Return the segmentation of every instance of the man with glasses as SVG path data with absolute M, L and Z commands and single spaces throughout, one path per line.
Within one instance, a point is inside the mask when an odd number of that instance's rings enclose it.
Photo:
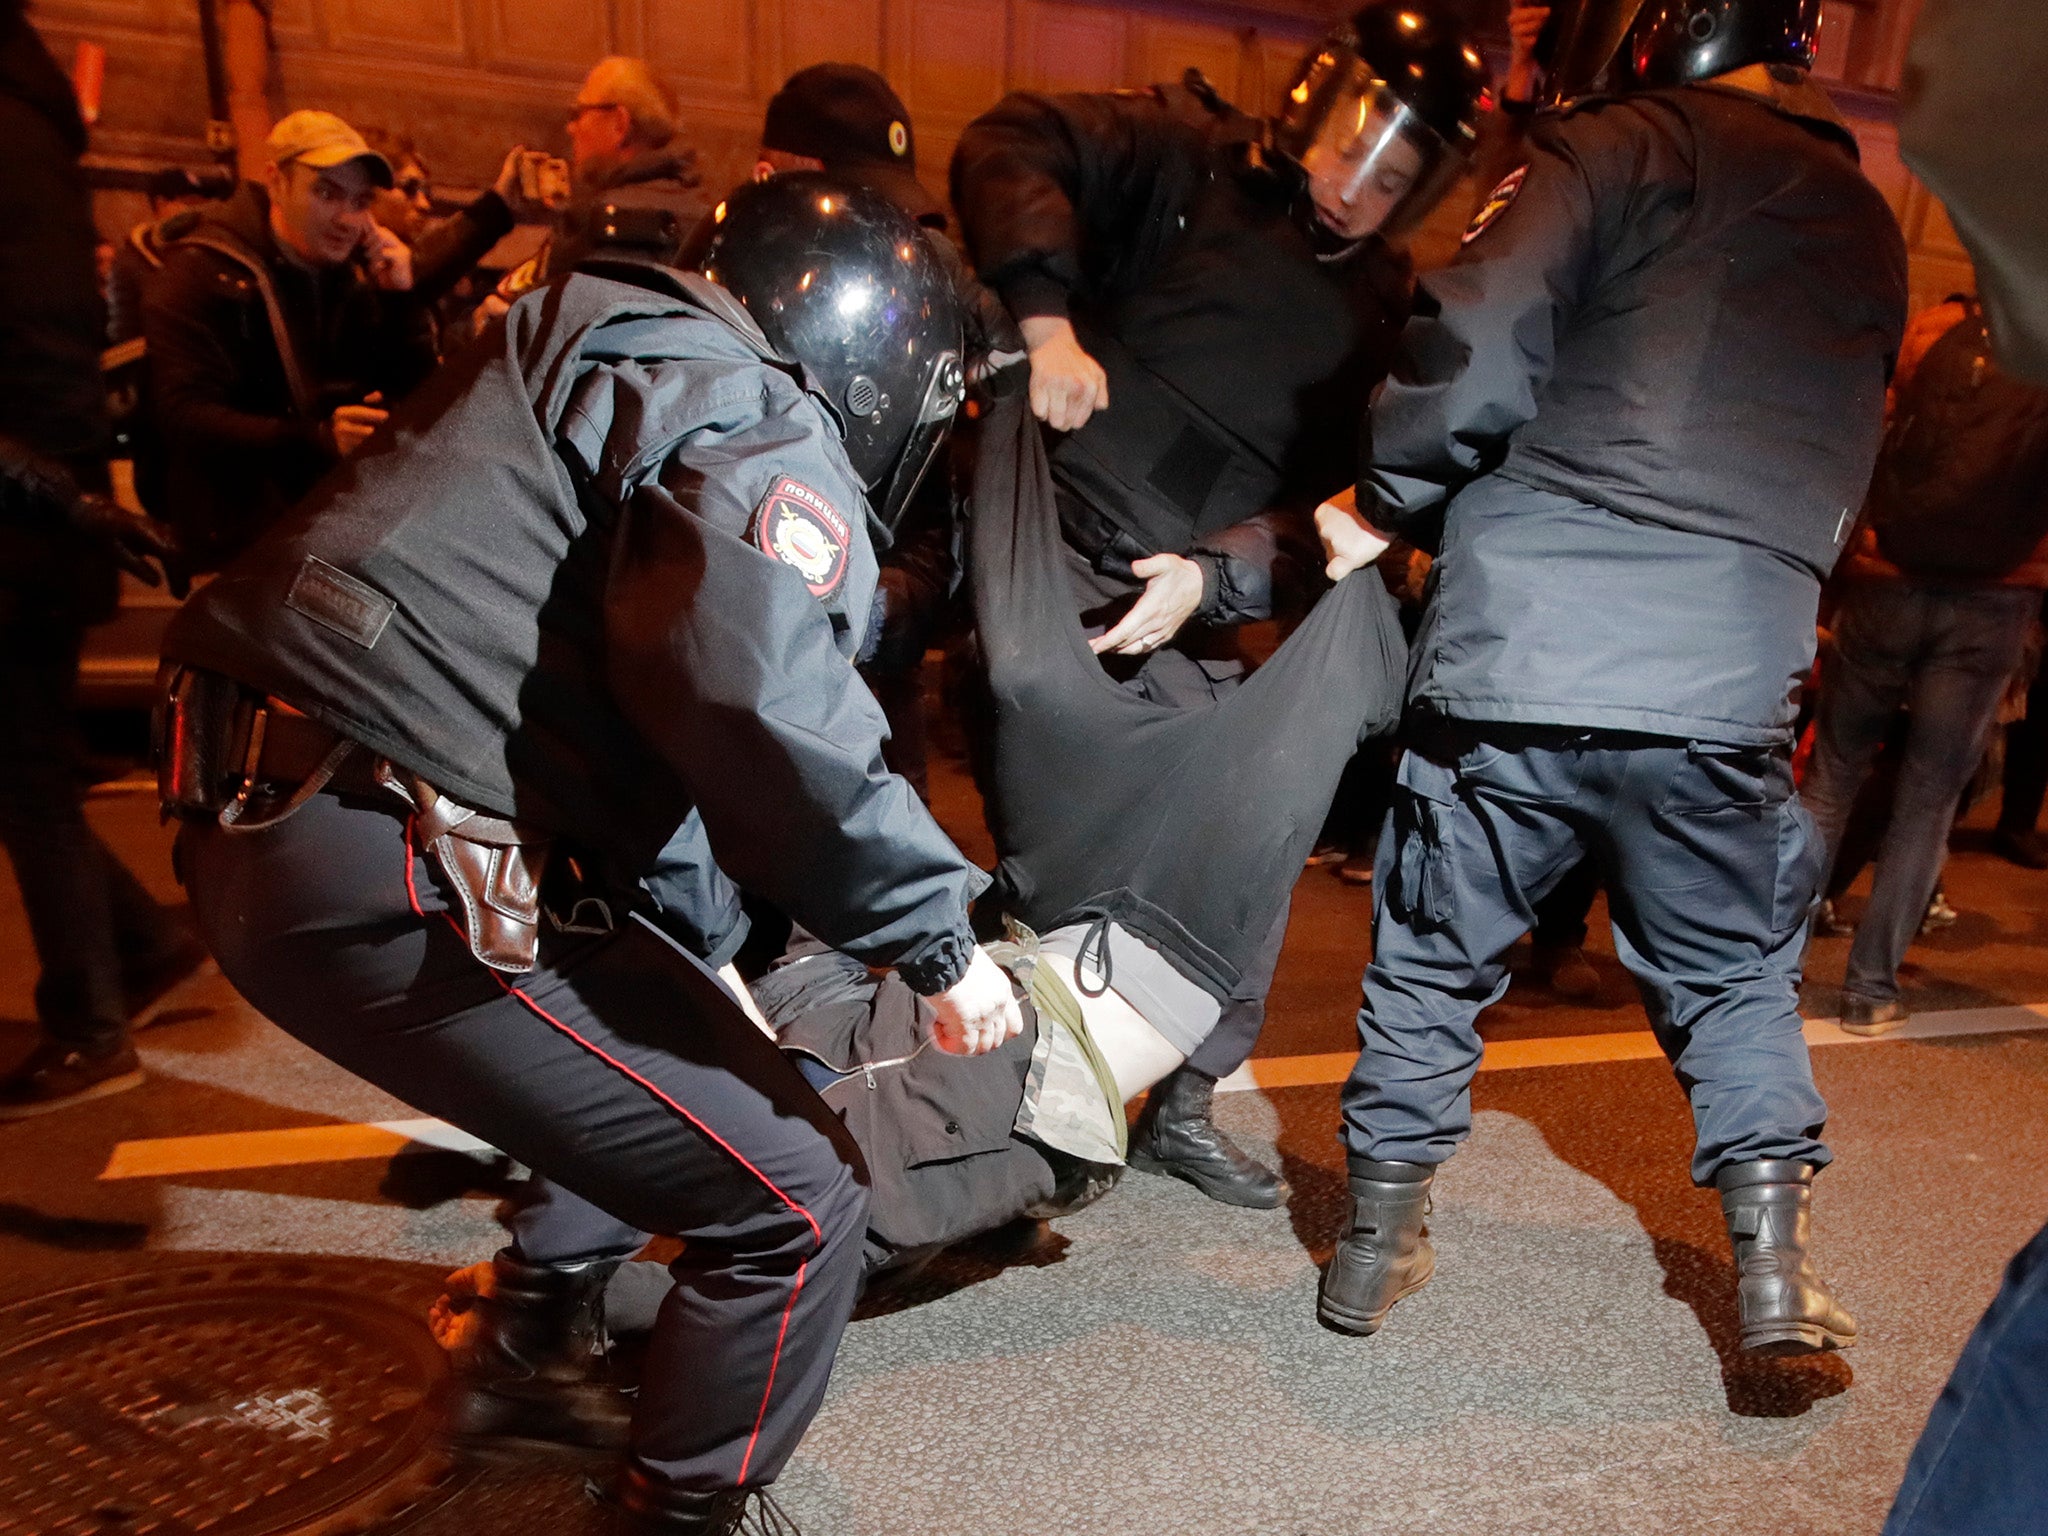
M 643 229 L 665 221 L 668 241 L 679 244 L 710 212 L 711 202 L 702 192 L 695 150 L 675 143 L 680 114 L 674 93 L 642 59 L 616 56 L 603 59 L 590 71 L 569 108 L 566 123 L 573 194 L 548 245 L 504 279 L 482 310 L 487 317 L 500 314 L 524 292 L 577 266 L 597 245 L 610 243 L 602 226 L 608 210 L 629 209 L 636 226 Z
M 429 316 L 413 287 L 412 256 L 405 243 L 370 217 L 376 194 L 393 186 L 391 165 L 340 117 L 302 110 L 283 118 L 270 135 L 264 177 L 197 221 L 168 250 L 143 305 L 154 414 L 166 450 L 164 515 L 177 529 L 195 570 L 215 570 L 251 542 L 338 460 L 362 445 L 385 418 L 387 405 L 420 381 L 436 362 Z

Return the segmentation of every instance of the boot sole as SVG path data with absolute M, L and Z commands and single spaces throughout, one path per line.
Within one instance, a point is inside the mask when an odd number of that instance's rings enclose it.
M 1910 1014 L 1900 1017 L 1879 1022 L 1859 1023 L 1840 1022 L 1840 1027 L 1846 1032 L 1856 1036 L 1867 1038 L 1878 1037 L 1889 1034 L 1901 1028 L 1912 1020 Z
M 1742 1336 L 1741 1347 L 1745 1352 L 1770 1357 L 1798 1356 L 1848 1348 L 1855 1343 L 1856 1334 L 1843 1335 L 1816 1325 L 1797 1324 L 1747 1331 Z
M 1360 1337 L 1369 1336 L 1379 1331 L 1392 1307 L 1423 1288 L 1434 1275 L 1433 1255 L 1429 1267 L 1397 1293 L 1385 1306 L 1370 1314 L 1361 1314 L 1330 1302 L 1319 1293 L 1317 1314 L 1319 1321 L 1332 1330 Z
M 145 1079 L 145 1073 L 139 1068 L 133 1072 L 106 1079 L 64 1097 L 36 1103 L 0 1106 L 0 1121 L 21 1120 L 55 1112 L 94 1100 L 111 1096 L 141 1086 Z
M 1132 1151 L 1126 1158 L 1127 1166 L 1144 1173 L 1173 1177 L 1190 1184 L 1214 1202 L 1247 1209 L 1275 1209 L 1284 1204 L 1291 1192 L 1291 1187 L 1283 1178 L 1270 1199 L 1246 1199 L 1235 1191 L 1221 1187 L 1203 1177 L 1198 1171 L 1183 1164 L 1167 1161 L 1139 1151 Z

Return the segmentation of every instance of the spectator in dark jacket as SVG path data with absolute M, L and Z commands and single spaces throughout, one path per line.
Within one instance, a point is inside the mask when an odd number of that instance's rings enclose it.
M 216 569 L 240 551 L 384 420 L 384 406 L 420 382 L 436 361 L 430 317 L 413 284 L 411 252 L 369 216 L 374 194 L 392 183 L 391 167 L 351 127 L 329 113 L 298 111 L 274 128 L 264 183 L 246 185 L 218 211 L 207 213 L 171 247 L 144 303 L 155 419 L 167 448 L 165 508 L 196 570 Z
M 115 597 L 116 560 L 147 570 L 138 550 L 159 548 L 143 523 L 79 487 L 105 489 L 107 424 L 98 377 L 102 318 L 95 288 L 94 231 L 79 159 L 87 137 L 65 78 L 14 0 L 0 0 L 0 240 L 0 744 L 0 840 L 13 864 L 41 969 L 34 996 L 43 1033 L 28 1057 L 0 1079 L 0 1120 L 31 1115 L 136 1085 L 142 1076 L 126 1030 L 133 1007 L 195 967 L 202 954 L 94 834 L 84 815 L 72 712 L 85 625 L 109 614 Z
M 570 106 L 567 120 L 574 193 L 547 247 L 507 276 L 482 311 L 498 315 L 524 292 L 577 266 L 604 237 L 594 222 L 607 205 L 670 214 L 678 243 L 710 213 L 711 203 L 702 192 L 695 150 L 676 144 L 679 108 L 675 95 L 641 58 L 607 57 L 591 70 Z
M 1825 839 L 1831 865 L 1840 857 L 1852 805 L 1902 704 L 1911 714 L 1869 901 L 1850 952 L 1842 1002 L 1843 1029 L 1875 1036 L 1898 1028 L 1910 1016 L 1899 992 L 1897 970 L 1928 912 L 1961 796 L 1978 765 L 2001 698 L 2019 666 L 2048 582 L 2048 399 L 2048 390 L 2004 375 L 1992 360 L 1983 312 L 1975 302 L 1951 299 L 1917 316 L 1908 330 L 1893 381 L 1890 428 L 1861 526 L 1841 568 L 1845 589 L 1821 683 L 1812 760 L 1801 791 Z

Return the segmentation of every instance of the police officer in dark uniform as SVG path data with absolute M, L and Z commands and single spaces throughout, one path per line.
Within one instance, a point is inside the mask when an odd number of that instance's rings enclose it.
M 849 665 L 876 579 L 869 523 L 886 533 L 947 430 L 961 387 L 953 291 L 908 220 L 879 197 L 823 177 L 796 176 L 733 194 L 702 276 L 614 258 L 535 292 L 402 408 L 362 455 L 186 607 L 166 639 L 165 795 L 185 819 L 178 852 L 202 931 L 229 978 L 266 1016 L 354 1072 L 499 1146 L 622 1229 L 676 1234 L 686 1243 L 647 1361 L 616 1505 L 626 1530 L 731 1533 L 782 1466 L 817 1408 L 860 1277 L 865 1173 L 845 1130 L 699 958 L 711 858 L 846 952 L 896 972 L 928 1001 L 938 1043 L 968 1055 L 996 1048 L 1022 1026 L 1008 981 L 972 941 L 964 908 L 983 883 L 879 757 L 882 719 Z M 496 1261 L 491 1312 L 464 1374 L 544 1411 L 584 1371 L 592 1300 L 624 1252 L 534 1256 L 514 1245 Z
M 1420 1 L 1368 6 L 1310 55 L 1272 122 L 1235 112 L 1194 72 L 1181 85 L 1113 95 L 1011 95 L 965 129 L 952 166 L 953 196 L 976 267 L 1018 318 L 1031 354 L 1031 407 L 1059 436 L 1048 446 L 1070 564 L 1070 591 L 1046 596 L 1080 612 L 1111 679 L 1165 706 L 1208 703 L 1242 678 L 1235 626 L 1273 614 L 1277 595 L 1311 584 L 1318 563 L 1308 513 L 1355 476 L 1357 423 L 1407 311 L 1408 267 L 1397 243 L 1457 179 L 1475 138 L 1486 69 L 1448 9 Z M 1287 1186 L 1224 1137 L 1209 1117 L 1214 1084 L 1250 1056 L 1285 928 L 1285 904 L 1260 918 L 1266 940 L 1224 1022 L 1186 1066 L 1154 1091 L 1132 1145 L 1131 1166 L 1181 1176 L 1220 1202 L 1277 1206 Z M 1343 120 L 1316 85 L 1342 59 L 1383 83 L 1385 110 L 1367 124 Z M 1005 807 L 992 805 L 1000 848 Z
M 1807 1257 L 1811 1181 L 1830 1156 L 1796 1003 L 1802 935 L 1822 853 L 1790 777 L 1794 688 L 1813 658 L 1818 592 L 1853 522 L 1880 434 L 1887 374 L 1904 328 L 1904 245 L 1888 205 L 1858 170 L 1854 141 L 1807 75 L 1820 8 L 1814 0 L 1634 0 L 1584 7 L 1566 23 L 1554 76 L 1567 96 L 1605 72 L 1610 94 L 1579 99 L 1531 126 L 1527 163 L 1511 171 L 1475 216 L 1458 260 L 1426 281 L 1395 372 L 1375 403 L 1359 504 L 1367 519 L 1436 549 L 1435 585 L 1412 656 L 1409 748 L 1378 860 L 1374 948 L 1359 1018 L 1364 1050 L 1342 1098 L 1354 1217 L 1322 1284 L 1320 1315 L 1333 1328 L 1368 1334 L 1434 1267 L 1423 1226 L 1432 1174 L 1469 1131 L 1476 1016 L 1506 988 L 1503 951 L 1530 926 L 1533 905 L 1586 853 L 1610 891 L 1617 945 L 1695 1112 L 1694 1179 L 1719 1189 L 1739 1267 L 1742 1346 L 1781 1353 L 1847 1346 L 1856 1332 Z M 1364 525 L 1329 519 L 1334 574 Z

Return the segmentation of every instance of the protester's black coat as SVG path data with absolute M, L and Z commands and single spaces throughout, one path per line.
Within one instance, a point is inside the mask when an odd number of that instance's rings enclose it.
M 966 129 L 953 162 L 953 194 L 977 268 L 1019 317 L 1065 314 L 1108 376 L 1110 406 L 1051 446 L 1052 474 L 1066 496 L 1068 540 L 1107 571 L 1159 550 L 1210 557 L 1202 620 L 1223 623 L 1270 613 L 1275 565 L 1315 564 L 1305 519 L 1316 503 L 1351 480 L 1358 415 L 1384 368 L 1406 305 L 1406 265 L 1375 239 L 1336 260 L 1322 260 L 1296 200 L 1296 183 L 1262 163 L 1254 121 L 1210 106 L 1180 86 L 1143 92 L 1071 96 L 1011 95 Z
M 1790 683 L 1811 662 L 1814 604 L 1860 506 L 1881 430 L 1886 381 L 1903 329 L 1907 283 L 1903 240 L 1887 203 L 1857 168 L 1852 141 L 1814 89 L 1775 85 L 1759 70 L 1761 94 L 1709 84 L 1591 103 L 1533 126 L 1519 186 L 1503 186 L 1453 265 L 1426 278 L 1392 375 L 1373 403 L 1360 503 L 1372 516 L 1439 554 L 1433 600 L 1417 645 L 1417 696 L 1455 717 L 1606 727 L 1755 745 L 1783 738 L 1791 718 Z
M 1405 649 L 1393 601 L 1374 572 L 1358 573 L 1329 590 L 1272 659 L 1221 700 L 1183 708 L 1155 703 L 1120 688 L 1102 672 L 1067 601 L 1053 490 L 1038 424 L 1016 396 L 999 403 L 981 438 L 970 527 L 976 619 L 994 707 L 991 828 L 1001 857 L 993 899 L 1042 934 L 1091 914 L 1110 914 L 1169 953 L 1187 975 L 1219 998 L 1228 998 L 1288 899 L 1345 764 L 1365 737 L 1392 729 L 1400 710 Z
M 165 507 L 153 509 L 173 524 L 199 569 L 211 569 L 235 555 L 310 489 L 335 456 L 322 428 L 334 409 L 380 391 L 389 405 L 417 384 L 436 362 L 430 313 L 418 294 L 379 291 L 357 261 L 313 273 L 281 257 L 269 228 L 268 197 L 252 182 L 226 204 L 208 209 L 165 253 L 164 264 L 145 288 L 144 315 L 156 425 L 167 454 Z M 303 398 L 296 397 L 258 274 L 271 283 L 284 318 L 285 337 L 303 382 Z
M 827 413 L 722 289 L 673 273 L 652 288 L 577 273 L 532 295 L 424 387 L 376 440 L 189 605 L 167 635 L 166 655 L 215 669 L 287 699 L 472 805 L 553 831 L 602 860 L 611 879 L 660 883 L 661 861 L 695 806 L 720 866 L 837 946 L 874 962 L 905 965 L 919 984 L 951 984 L 968 958 L 965 903 L 983 884 L 878 755 L 884 722 L 847 660 L 862 634 L 876 576 L 861 492 Z M 847 530 L 836 568 L 817 595 L 799 570 L 765 552 L 756 517 L 787 480 L 836 509 Z M 702 859 L 680 884 L 700 888 Z

